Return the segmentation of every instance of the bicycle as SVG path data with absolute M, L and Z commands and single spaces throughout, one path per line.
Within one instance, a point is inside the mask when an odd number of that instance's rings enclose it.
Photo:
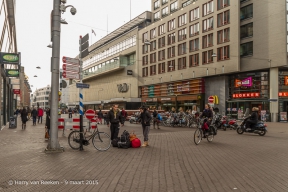
M 103 132 L 99 132 L 97 125 L 95 129 L 94 130 L 92 134 L 90 131 L 90 127 L 88 131 L 86 130 L 83 134 L 83 145 L 88 146 L 89 144 L 89 142 L 92 138 L 92 143 L 95 148 L 100 151 L 105 151 L 109 149 L 111 145 L 110 138 L 110 137 L 107 133 Z M 73 149 L 76 150 L 80 149 L 80 131 L 76 130 L 74 130 L 69 134 L 68 139 L 69 146 Z M 87 134 L 91 133 L 91 135 L 89 135 Z
M 200 143 L 203 137 L 203 130 L 202 128 L 205 118 L 201 118 L 203 119 L 199 119 L 197 128 L 194 133 L 194 142 L 197 146 Z M 208 142 L 212 142 L 214 137 L 214 136 L 213 132 L 211 135 L 210 126 L 208 131 L 207 129 L 207 133 L 208 133 L 206 136 Z

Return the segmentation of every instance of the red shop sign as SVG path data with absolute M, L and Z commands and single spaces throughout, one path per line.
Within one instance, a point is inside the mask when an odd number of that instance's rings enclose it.
M 251 98 L 260 97 L 260 93 L 241 93 L 237 94 L 233 94 L 233 98 Z
M 279 92 L 278 95 L 280 97 L 288 97 L 288 92 Z
M 20 94 L 20 89 L 13 89 L 13 93 L 16 94 Z

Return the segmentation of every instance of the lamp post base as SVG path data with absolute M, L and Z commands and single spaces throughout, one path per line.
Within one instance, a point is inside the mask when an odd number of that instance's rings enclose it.
M 47 153 L 61 153 L 65 151 L 64 148 L 65 147 L 61 147 L 56 149 L 52 149 L 47 147 L 48 148 L 45 148 L 44 152 Z

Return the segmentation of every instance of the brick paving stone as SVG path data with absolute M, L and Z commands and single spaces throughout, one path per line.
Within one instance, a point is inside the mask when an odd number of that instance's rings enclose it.
M 67 138 L 70 131 L 65 129 L 65 137 L 59 130 L 59 142 L 65 149 L 64 153 L 50 154 L 43 153 L 48 143 L 44 138 L 44 123 L 32 127 L 32 121 L 28 121 L 26 130 L 21 130 L 18 117 L 18 128 L 14 129 L 4 128 L 0 133 L 1 162 L 0 191 L 115 191 L 119 192 L 130 191 L 172 191 L 220 191 L 277 191 L 284 192 L 288 191 L 288 151 L 287 147 L 288 133 L 287 123 L 268 123 L 268 133 L 263 137 L 251 134 L 238 135 L 235 130 L 219 131 L 211 143 L 204 139 L 197 147 L 194 143 L 193 138 L 195 129 L 163 127 L 159 130 L 151 129 L 149 140 L 150 147 L 134 149 L 125 149 L 111 148 L 105 152 L 97 151 L 92 145 L 84 146 L 85 151 L 72 150 L 67 143 Z M 53 180 L 60 182 L 56 185 L 8 185 L 8 180 L 28 181 Z M 124 127 L 120 129 L 121 134 L 125 128 L 129 131 L 135 130 L 138 137 L 143 141 L 142 130 L 140 125 L 126 123 Z M 65 180 L 70 181 L 81 180 L 85 181 L 98 180 L 99 185 L 74 184 L 65 184 Z M 100 124 L 99 130 L 109 133 L 109 127 Z

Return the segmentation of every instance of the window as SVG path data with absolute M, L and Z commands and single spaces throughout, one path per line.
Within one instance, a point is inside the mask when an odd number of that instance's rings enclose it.
M 217 49 L 217 59 L 218 61 L 225 60 L 229 59 L 230 57 L 230 51 L 229 46 L 224 46 L 226 47 L 221 47 Z
M 221 30 L 217 32 L 217 44 L 225 43 L 226 42 L 230 41 L 230 28 L 226 28 L 226 29 Z
M 160 6 L 160 1 L 158 0 L 154 2 L 154 10 L 158 9 Z
M 161 48 L 165 46 L 165 36 L 158 39 L 158 48 Z
M 168 32 L 174 29 L 175 29 L 175 19 L 171 19 L 173 20 L 168 21 Z
M 202 47 L 203 49 L 209 47 L 213 46 L 213 33 L 206 35 L 202 37 L 202 41 L 203 39 L 202 43 Z
M 142 41 L 144 44 L 145 40 L 148 40 L 148 32 L 147 32 L 143 34 L 142 37 Z
M 142 54 L 148 53 L 148 45 L 144 44 L 146 45 L 143 45 L 143 50 Z
M 210 2 L 203 4 L 203 16 L 205 16 L 213 12 L 214 10 L 214 5 L 213 1 L 210 1 Z
M 158 52 L 158 60 L 161 61 L 165 59 L 165 50 L 162 50 Z
M 186 28 L 179 30 L 178 33 L 178 41 L 180 41 L 186 39 Z
M 240 31 L 240 36 L 241 40 L 243 38 L 252 37 L 253 35 L 253 23 L 251 23 L 241 26 Z
M 178 8 L 178 1 L 173 2 L 175 3 L 170 4 L 170 12 L 173 12 L 177 10 Z
M 186 57 L 182 57 L 184 58 L 179 58 L 178 61 L 178 70 L 185 69 L 186 67 Z
M 173 34 L 169 34 L 168 37 L 168 45 L 175 43 L 175 33 L 171 33 Z
M 156 75 L 156 65 L 152 65 L 154 66 L 150 66 L 150 76 Z
M 217 23 L 218 27 L 220 27 L 224 25 L 226 25 L 230 23 L 230 11 L 228 11 L 230 10 L 226 11 L 217 15 Z
M 249 42 L 247 43 L 241 44 L 240 47 L 240 56 L 246 56 L 253 55 L 253 42 Z
M 146 68 L 142 68 L 142 77 L 147 77 L 148 75 L 148 67 L 144 67 Z
M 240 20 L 242 20 L 253 17 L 253 4 L 250 4 L 250 5 L 243 7 L 240 9 Z
M 192 40 L 189 42 L 189 50 L 190 52 L 199 50 L 199 38 Z
M 174 57 L 175 55 L 175 46 L 168 48 L 168 58 Z
M 196 23 L 190 26 L 190 37 L 197 35 L 199 35 L 199 25 L 200 27 L 199 23 L 200 22 Z
M 158 65 L 158 74 L 165 73 L 165 63 L 161 63 L 159 64 Z
M 199 19 L 199 7 L 196 8 L 190 11 L 190 21 L 195 21 L 193 20 Z
M 186 14 L 187 15 L 186 13 L 178 17 L 178 26 L 180 27 L 186 24 L 187 22 Z
M 154 20 L 156 21 L 160 19 L 160 12 L 159 11 L 155 13 L 154 14 Z
M 147 65 L 148 63 L 148 55 L 144 56 L 142 58 L 142 65 Z
M 156 28 L 152 29 L 150 31 L 150 39 L 152 39 L 156 37 Z
M 181 55 L 186 54 L 186 41 L 185 43 L 179 44 L 178 47 L 178 55 Z
M 168 1 L 169 0 L 162 0 L 162 5 L 166 4 Z
M 213 56 L 212 58 L 213 52 L 213 50 L 208 50 L 210 51 L 206 51 L 202 53 L 202 63 L 205 64 L 212 63 L 213 61 Z
M 219 10 L 226 7 L 230 5 L 230 0 L 217 0 L 217 9 Z
M 213 17 L 211 17 L 203 21 L 203 32 L 208 31 L 213 29 Z
M 150 49 L 151 51 L 156 50 L 156 40 L 155 40 L 151 42 Z
M 189 58 L 189 67 L 192 67 L 199 66 L 199 52 L 198 54 L 190 55 Z
M 166 14 L 167 16 L 169 12 L 168 7 L 166 7 L 162 9 L 162 17 L 166 16 Z
M 150 63 L 155 63 L 156 61 L 156 53 L 152 53 L 151 55 L 150 53 Z
M 168 61 L 167 65 L 168 69 L 167 67 L 168 71 L 175 71 L 175 60 L 170 60 L 172 61 Z
M 165 33 L 165 22 L 164 24 L 160 25 L 158 29 L 159 29 L 158 32 L 159 30 L 159 35 L 161 35 Z

